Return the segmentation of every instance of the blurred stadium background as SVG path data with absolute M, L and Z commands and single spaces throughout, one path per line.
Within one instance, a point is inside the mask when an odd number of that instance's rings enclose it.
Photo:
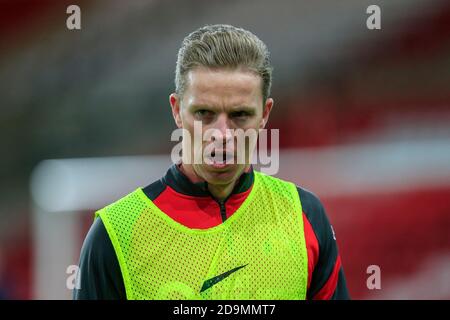
M 172 92 L 176 54 L 181 41 L 186 34 L 204 24 L 227 23 L 248 28 L 265 41 L 273 54 L 275 107 L 269 122 L 270 128 L 280 128 L 281 165 L 279 175 L 314 191 L 322 200 L 335 229 L 351 295 L 355 299 L 450 299 L 450 2 L 427 0 L 367 1 L 363 0 L 277 1 L 162 0 L 102 1 L 1 0 L 0 8 L 0 299 L 69 298 L 71 293 L 65 286 L 66 266 L 77 263 L 80 246 L 92 220 L 93 211 L 119 196 L 163 174 L 171 148 L 170 135 L 174 128 L 167 97 Z M 66 7 L 71 4 L 80 5 L 82 14 L 82 31 L 69 31 L 66 27 Z M 366 8 L 373 3 L 381 7 L 382 30 L 368 30 Z M 377 264 L 381 269 L 381 290 L 368 290 L 366 268 Z

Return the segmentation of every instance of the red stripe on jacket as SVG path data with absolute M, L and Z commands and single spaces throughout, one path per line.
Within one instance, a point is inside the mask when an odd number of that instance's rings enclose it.
M 327 300 L 331 299 L 335 291 L 337 285 L 338 279 L 339 271 L 341 267 L 341 260 L 340 256 L 338 256 L 335 263 L 333 270 L 330 276 L 325 284 L 322 288 L 313 298 L 313 300 Z
M 304 213 L 302 213 L 303 219 L 306 245 L 307 249 L 308 261 L 308 283 L 307 288 L 309 289 L 312 277 L 312 274 L 318 261 L 319 255 L 319 246 L 317 238 L 313 229 L 309 221 Z

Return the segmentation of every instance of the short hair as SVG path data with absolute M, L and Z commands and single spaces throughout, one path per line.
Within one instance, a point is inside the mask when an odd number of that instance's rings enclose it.
M 262 87 L 263 103 L 269 97 L 271 88 L 273 66 L 270 65 L 269 52 L 266 45 L 255 35 L 247 30 L 229 25 L 221 24 L 215 25 L 207 25 L 196 30 L 185 37 L 179 50 L 177 60 L 175 76 L 175 85 L 177 94 L 182 95 L 186 88 L 186 74 L 195 67 L 202 66 L 212 68 L 237 68 L 242 67 L 250 70 L 261 76 L 262 82 Z

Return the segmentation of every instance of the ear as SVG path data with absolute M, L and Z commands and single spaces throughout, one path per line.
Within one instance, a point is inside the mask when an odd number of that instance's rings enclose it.
M 270 113 L 272 109 L 274 102 L 275 101 L 271 98 L 268 98 L 265 103 L 264 107 L 263 114 L 260 124 L 260 129 L 263 129 L 267 123 L 269 118 Z
M 169 97 L 169 101 L 171 106 L 172 112 L 173 117 L 178 128 L 182 128 L 182 124 L 180 112 L 180 98 L 176 93 L 172 93 Z

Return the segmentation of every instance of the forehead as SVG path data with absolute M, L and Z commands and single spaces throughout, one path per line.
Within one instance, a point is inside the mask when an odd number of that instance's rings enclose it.
M 195 104 L 199 105 L 218 106 L 228 106 L 245 105 L 250 106 L 262 104 L 262 79 L 256 74 L 248 70 L 236 69 L 231 70 L 227 69 L 213 69 L 202 67 L 198 67 L 189 71 L 186 78 L 187 84 L 183 99 L 190 105 Z

